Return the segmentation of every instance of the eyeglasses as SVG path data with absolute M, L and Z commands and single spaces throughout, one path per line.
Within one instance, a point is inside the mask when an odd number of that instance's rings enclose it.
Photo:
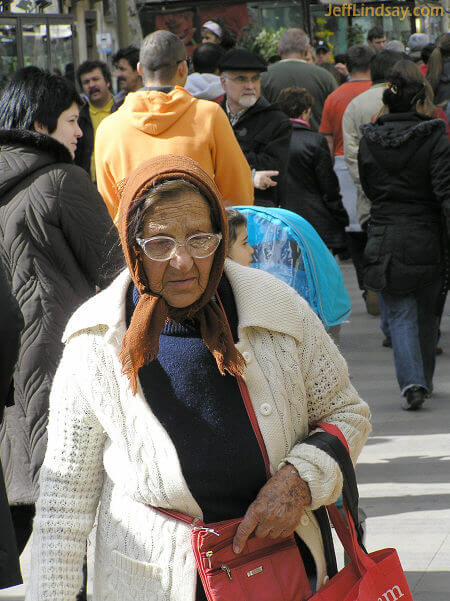
M 239 84 L 243 85 L 247 83 L 252 83 L 254 84 L 260 81 L 261 77 L 262 76 L 258 73 L 253 76 L 249 77 L 243 76 L 242 75 L 234 77 L 226 76 L 226 78 L 230 80 Z
M 199 233 L 186 238 L 182 244 L 170 236 L 156 236 L 146 239 L 136 238 L 136 242 L 142 249 L 147 257 L 156 261 L 167 261 L 173 258 L 179 247 L 185 247 L 188 254 L 194 258 L 205 258 L 211 255 L 217 250 L 222 238 L 222 234 L 206 233 Z

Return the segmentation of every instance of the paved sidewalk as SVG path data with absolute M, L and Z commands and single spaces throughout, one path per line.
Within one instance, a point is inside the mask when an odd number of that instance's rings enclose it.
M 361 505 L 367 513 L 367 549 L 371 551 L 385 547 L 396 547 L 413 593 L 414 601 L 450 601 L 450 317 L 450 301 L 446 306 L 442 323 L 442 337 L 440 343 L 445 353 L 436 358 L 435 391 L 419 412 L 405 412 L 400 409 L 401 400 L 395 377 L 392 350 L 380 346 L 383 338 L 378 326 L 379 319 L 367 315 L 350 264 L 341 266 L 352 301 L 353 309 L 349 324 L 342 328 L 341 349 L 349 364 L 352 381 L 364 400 L 368 402 L 372 411 L 373 432 L 360 457 L 357 468 Z
M 401 401 L 394 373 L 392 350 L 381 347 L 382 335 L 378 327 L 378 319 L 367 315 L 351 264 L 344 263 L 342 269 L 353 304 L 353 312 L 348 323 L 343 325 L 341 332 L 341 349 L 349 364 L 352 381 L 363 398 L 370 404 L 373 416 L 373 433 L 362 453 L 357 469 L 362 506 L 367 514 L 367 547 L 369 551 L 387 547 L 396 547 L 413 593 L 414 601 L 450 601 L 450 307 L 448 301 L 443 321 L 441 345 L 445 353 L 437 359 L 434 394 L 417 414 L 400 410 Z M 0 592 L 1 601 L 18 601 L 24 599 L 24 585 Z M 25 582 L 28 574 L 29 553 L 28 547 L 21 558 Z

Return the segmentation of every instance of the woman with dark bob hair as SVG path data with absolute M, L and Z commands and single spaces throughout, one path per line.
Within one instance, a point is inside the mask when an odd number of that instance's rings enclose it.
M 1 455 L 19 550 L 22 551 L 31 532 L 31 522 L 38 493 L 38 478 L 46 447 L 46 430 L 50 387 L 62 350 L 61 337 L 67 321 L 74 310 L 110 280 L 104 269 L 106 262 L 114 262 L 109 253 L 117 238 L 104 203 L 84 171 L 72 163 L 77 143 L 82 134 L 77 122 L 81 100 L 72 84 L 62 77 L 46 73 L 34 66 L 18 71 L 5 89 L 0 101 L 0 254 L 24 320 L 18 361 L 14 379 L 14 405 L 7 408 L 0 435 Z
M 361 185 L 371 204 L 368 242 L 365 251 L 365 282 L 367 288 L 378 292 L 391 335 L 397 378 L 402 395 L 406 397 L 403 410 L 418 410 L 427 396 L 432 393 L 439 320 L 445 298 L 444 287 L 445 264 L 448 251 L 443 209 L 450 210 L 450 146 L 445 131 L 445 123 L 440 119 L 433 119 L 432 91 L 415 64 L 408 60 L 401 60 L 394 66 L 390 81 L 383 95 L 384 113 L 375 123 L 363 126 L 358 160 Z
M 306 442 L 322 418 L 338 426 L 347 439 L 354 462 L 370 431 L 368 408 L 350 383 L 346 363 L 307 303 L 292 288 L 268 274 L 225 259 L 228 246 L 228 224 L 218 188 L 204 170 L 190 158 L 169 155 L 148 160 L 129 176 L 122 190 L 118 226 L 127 267 L 108 288 L 83 305 L 71 319 L 64 333 L 66 347 L 56 375 L 51 396 L 48 449 L 41 473 L 41 490 L 34 526 L 31 575 L 27 601 L 72 601 L 80 583 L 84 545 L 98 511 L 94 585 L 95 601 L 181 601 L 206 599 L 203 587 L 197 583 L 197 571 L 189 539 L 192 526 L 155 508 L 173 509 L 208 523 L 245 516 L 235 534 L 233 548 L 238 557 L 250 535 L 274 538 L 295 533 L 312 588 L 319 588 L 334 571 L 331 548 L 323 542 L 327 531 L 317 509 L 337 499 L 342 487 L 342 475 L 336 463 L 323 449 Z M 263 457 L 242 398 L 252 404 L 267 451 L 272 477 L 267 481 Z M 251 400 L 241 396 L 237 376 L 244 378 Z

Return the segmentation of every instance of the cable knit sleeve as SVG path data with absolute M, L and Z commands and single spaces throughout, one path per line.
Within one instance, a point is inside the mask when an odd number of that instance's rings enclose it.
M 96 355 L 91 344 L 94 334 L 84 333 L 71 339 L 67 345 L 55 376 L 50 397 L 48 433 L 48 445 L 40 476 L 40 493 L 33 530 L 31 573 L 26 597 L 27 601 L 73 601 L 82 583 L 82 567 L 87 537 L 93 526 L 103 479 L 103 460 L 104 432 L 90 408 L 91 387 L 95 389 Z
M 334 424 L 340 428 L 348 442 L 353 463 L 355 463 L 370 432 L 370 412 L 367 404 L 361 400 L 349 379 L 347 364 L 318 318 L 303 300 L 299 298 L 299 310 L 302 317 L 303 335 L 298 344 L 299 360 L 306 390 L 309 426 L 312 430 L 317 422 L 322 421 Z M 312 497 L 312 509 L 335 502 L 342 490 L 342 477 L 339 467 L 329 455 L 313 446 L 297 442 L 284 460 L 295 466 L 300 475 L 309 485 Z

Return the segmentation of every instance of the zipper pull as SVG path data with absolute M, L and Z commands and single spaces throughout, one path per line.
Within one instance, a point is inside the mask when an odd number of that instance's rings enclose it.
M 231 569 L 227 566 L 222 564 L 221 569 L 226 572 L 228 577 L 230 580 L 231 582 L 232 578 Z
M 208 533 L 211 533 L 217 536 L 220 536 L 220 533 L 216 532 L 215 530 L 211 528 L 205 527 L 194 526 L 193 529 L 193 530 L 198 531 L 204 531 Z
M 213 550 L 212 552 L 211 550 L 206 552 L 206 557 L 208 561 L 208 564 L 210 570 L 212 566 L 211 563 L 211 558 L 213 554 Z

